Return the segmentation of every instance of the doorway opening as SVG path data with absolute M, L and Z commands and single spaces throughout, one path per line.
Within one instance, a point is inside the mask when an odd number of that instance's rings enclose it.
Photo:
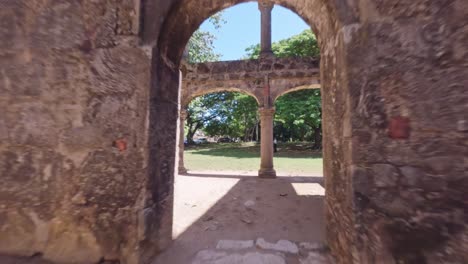
M 216 253 L 224 243 L 245 244 L 247 252 L 258 254 L 257 247 L 275 251 L 285 243 L 292 246 L 293 259 L 299 260 L 298 250 L 315 251 L 323 249 L 325 228 L 323 212 L 324 188 L 321 174 L 305 176 L 297 173 L 286 175 L 276 174 L 273 168 L 266 173 L 276 179 L 271 181 L 264 181 L 258 177 L 264 169 L 264 149 L 273 147 L 273 122 L 274 102 L 277 97 L 300 87 L 319 87 L 318 50 L 317 40 L 310 30 L 301 30 L 299 34 L 271 43 L 268 50 L 262 36 L 262 43 L 248 46 L 243 60 L 210 62 L 215 56 L 205 56 L 209 62 L 190 63 L 191 58 L 202 58 L 191 49 L 184 52 L 189 55 L 182 67 L 180 128 L 179 135 L 179 174 L 175 179 L 173 231 L 174 244 L 158 258 L 159 263 L 187 263 L 192 259 L 204 258 L 204 248 L 212 249 L 211 255 Z M 265 12 L 271 12 L 273 5 L 266 7 L 262 3 L 252 5 L 256 13 L 260 9 L 262 16 L 262 27 L 266 25 Z M 280 157 L 289 168 L 301 165 L 288 165 L 294 157 Z M 220 87 L 233 87 L 226 90 L 240 91 L 231 93 Z M 197 135 L 197 129 L 204 132 Z M 189 43 L 189 47 L 199 47 Z M 181 255 L 182 247 L 185 253 Z

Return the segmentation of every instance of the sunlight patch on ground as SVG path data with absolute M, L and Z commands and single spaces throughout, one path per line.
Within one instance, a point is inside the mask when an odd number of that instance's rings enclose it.
M 292 185 L 297 195 L 302 196 L 325 196 L 325 190 L 320 184 L 316 183 L 292 183 Z
M 225 178 L 208 178 L 177 175 L 175 182 L 175 195 L 173 221 L 173 239 L 175 239 L 196 222 L 234 187 L 238 183 L 239 179 Z

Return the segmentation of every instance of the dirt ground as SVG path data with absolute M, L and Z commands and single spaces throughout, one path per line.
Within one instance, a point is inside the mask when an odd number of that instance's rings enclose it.
M 174 241 L 172 246 L 158 257 L 152 264 L 186 264 L 191 262 L 196 254 L 201 250 L 215 248 L 218 241 L 223 239 L 230 240 L 253 240 L 260 238 L 273 242 L 284 239 L 296 242 L 323 242 L 324 236 L 323 202 L 324 192 L 321 176 L 280 176 L 276 179 L 259 179 L 252 173 L 241 174 L 225 172 L 205 171 L 203 172 L 192 172 L 187 175 L 176 176 L 173 237 Z

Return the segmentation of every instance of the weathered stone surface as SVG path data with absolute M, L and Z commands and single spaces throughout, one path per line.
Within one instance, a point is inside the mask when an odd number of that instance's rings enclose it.
M 254 252 L 243 254 L 237 254 L 239 253 L 231 254 L 207 250 L 198 253 L 195 259 L 192 264 L 231 264 L 239 263 L 250 264 L 286 264 L 285 259 L 281 256 L 274 254 L 262 253 Z
M 286 240 L 279 240 L 278 242 L 274 243 L 270 243 L 266 241 L 262 238 L 260 238 L 256 240 L 256 246 L 262 249 L 269 250 L 273 250 L 287 253 L 296 254 L 300 251 L 299 250 L 296 244 L 290 241 Z
M 327 258 L 322 255 L 318 253 L 313 252 L 309 252 L 306 258 L 300 260 L 300 264 L 323 264 L 330 263 L 327 259 Z
M 215 12 L 246 0 L 115 1 L 7 0 L 0 3 L 0 228 L 0 253 L 27 255 L 42 252 L 48 258 L 94 261 L 99 257 L 130 263 L 146 261 L 170 240 L 171 198 L 176 145 L 179 75 L 179 63 L 189 38 L 203 21 Z M 334 1 L 274 0 L 274 4 L 280 4 L 296 12 L 316 31 L 321 50 L 320 79 L 323 101 L 324 164 L 328 247 L 339 263 L 466 263 L 466 188 L 466 124 L 468 37 L 468 6 L 465 0 L 388 0 Z M 225 81 L 230 78 L 251 80 L 255 77 L 247 71 L 265 72 L 274 69 L 282 71 L 282 64 L 269 62 L 245 63 L 246 72 L 229 74 L 229 67 L 219 67 L 213 79 L 227 87 L 240 89 L 239 82 Z M 398 139 L 388 136 L 391 118 L 408 117 L 411 132 Z M 272 75 L 271 86 L 284 87 L 293 79 L 285 80 Z M 155 49 L 150 60 L 147 48 L 141 49 L 138 35 Z M 118 139 L 128 143 L 123 151 L 112 145 Z M 198 72 L 208 74 L 212 69 L 199 67 Z M 261 87 L 260 80 L 247 85 Z M 91 133 L 93 137 L 78 139 Z M 80 192 L 82 197 L 71 201 Z M 294 78 L 304 78 L 300 72 Z
M 220 240 L 217 245 L 216 248 L 217 249 L 232 249 L 234 250 L 252 248 L 254 245 L 254 241 L 252 240 Z
M 299 243 L 300 248 L 306 250 L 323 250 L 325 247 L 326 246 L 321 243 L 320 243 L 303 242 Z
M 397 168 L 389 164 L 376 164 L 372 166 L 372 170 L 374 174 L 374 181 L 376 186 L 379 187 L 393 187 L 397 185 L 399 176 L 399 172 L 398 172 Z
M 266 84 L 265 76 L 267 77 L 271 87 L 271 96 L 273 100 L 286 93 L 300 89 L 320 88 L 320 80 L 319 75 L 320 71 L 318 67 L 319 61 L 315 58 L 302 57 L 304 58 L 273 58 L 269 60 L 254 60 L 232 61 L 191 64 L 183 64 L 183 70 L 182 93 L 182 105 L 188 105 L 193 98 L 204 94 L 222 91 L 238 91 L 246 93 L 256 98 L 261 107 L 263 104 L 263 89 Z

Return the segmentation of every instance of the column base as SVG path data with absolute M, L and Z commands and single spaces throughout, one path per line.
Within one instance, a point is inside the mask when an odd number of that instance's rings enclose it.
M 276 178 L 276 171 L 273 169 L 260 169 L 258 172 L 258 177 L 261 178 L 268 178 L 273 179 L 271 178 Z
M 188 171 L 187 170 L 185 167 L 178 167 L 178 174 L 180 175 L 187 174 Z

